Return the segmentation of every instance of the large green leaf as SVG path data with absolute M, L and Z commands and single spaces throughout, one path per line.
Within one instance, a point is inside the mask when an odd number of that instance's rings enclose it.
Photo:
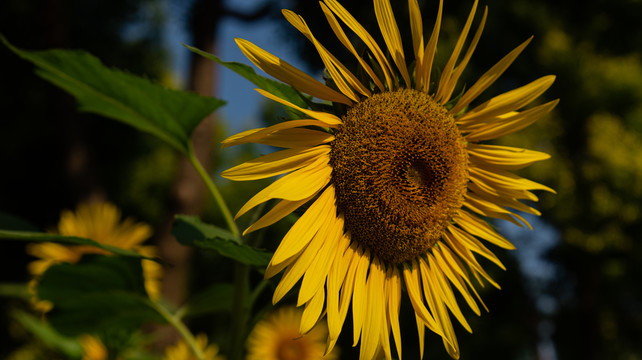
M 0 230 L 0 239 L 27 241 L 38 242 L 53 242 L 77 245 L 88 245 L 108 251 L 118 255 L 141 258 L 147 258 L 136 252 L 104 244 L 99 243 L 91 239 L 72 236 L 67 236 L 63 235 L 37 232 L 28 231 Z
M 248 265 L 263 267 L 267 266 L 272 256 L 272 253 L 245 245 L 239 243 L 233 235 L 227 231 L 210 224 L 204 223 L 196 217 L 181 215 L 177 215 L 172 229 L 172 233 L 183 245 L 193 246 L 213 250 L 224 256 Z
M 190 135 L 195 127 L 208 115 L 223 104 L 222 100 L 191 93 L 167 89 L 144 78 L 106 67 L 95 57 L 85 52 L 65 50 L 27 51 L 16 48 L 0 34 L 0 40 L 17 55 L 37 66 L 36 73 L 43 78 L 73 95 L 78 101 L 80 110 L 99 114 L 127 124 L 158 137 L 183 153 L 187 153 L 190 146 Z
M 140 259 L 108 256 L 84 256 L 80 263 L 54 265 L 43 274 L 37 286 L 39 299 L 50 301 L 54 304 L 54 308 L 47 316 L 53 326 L 65 335 L 76 335 L 87 332 L 106 331 L 113 329 L 136 329 L 142 324 L 148 322 L 165 322 L 151 305 L 145 291 Z
M 253 83 L 259 88 L 269 92 L 300 107 L 307 108 L 308 105 L 300 93 L 291 86 L 257 74 L 252 67 L 238 62 L 227 62 L 222 60 L 216 56 L 194 47 L 184 44 L 183 45 L 191 51 L 206 58 L 216 62 L 229 69 Z M 305 117 L 305 115 L 289 107 L 284 107 L 287 112 L 294 118 L 300 118 Z

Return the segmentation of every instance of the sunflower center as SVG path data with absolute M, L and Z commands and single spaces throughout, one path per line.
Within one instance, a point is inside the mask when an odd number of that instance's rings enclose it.
M 402 263 L 427 252 L 439 239 L 456 212 L 462 205 L 468 182 L 467 157 L 465 142 L 456 125 L 453 117 L 429 95 L 419 91 L 406 89 L 376 94 L 352 107 L 343 118 L 344 125 L 336 131 L 331 153 L 332 181 L 336 189 L 338 211 L 344 215 L 346 231 L 352 240 L 370 250 L 371 254 L 390 264 Z
M 278 346 L 278 352 L 277 359 L 282 360 L 300 360 L 308 358 L 307 353 L 307 349 L 303 341 L 298 338 L 292 339 L 286 339 L 282 341 Z

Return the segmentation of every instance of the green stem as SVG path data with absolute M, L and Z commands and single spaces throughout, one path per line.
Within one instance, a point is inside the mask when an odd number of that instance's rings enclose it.
M 250 313 L 251 309 L 251 305 L 249 301 L 249 282 L 250 266 L 237 262 L 235 265 L 235 269 L 234 273 L 235 277 L 234 281 L 235 285 L 234 292 L 233 316 L 231 328 L 231 343 L 230 356 L 232 360 L 242 360 L 245 336 Z
M 196 157 L 193 150 L 191 142 L 188 149 L 187 157 L 190 162 L 204 182 L 209 191 L 214 198 L 222 213 L 230 231 L 232 232 L 236 239 L 240 241 L 240 234 L 239 230 L 223 197 L 207 172 Z
M 159 303 L 154 301 L 149 301 L 150 306 L 156 310 L 165 320 L 177 330 L 186 342 L 191 349 L 195 356 L 200 360 L 204 360 L 204 355 L 202 351 L 197 346 L 193 335 L 183 322 L 181 321 L 179 317 L 173 314 L 166 308 Z

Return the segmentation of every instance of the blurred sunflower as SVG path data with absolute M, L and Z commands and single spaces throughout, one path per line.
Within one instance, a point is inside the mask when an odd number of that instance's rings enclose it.
M 136 251 L 145 256 L 152 257 L 157 255 L 157 250 L 155 246 L 146 246 L 140 245 L 152 235 L 152 230 L 149 225 L 142 223 L 137 223 L 130 217 L 121 222 L 121 214 L 115 205 L 107 202 L 98 202 L 79 205 L 75 213 L 68 210 L 63 211 L 57 227 L 57 233 L 68 236 L 73 236 L 91 239 L 99 243 L 113 246 L 128 250 Z M 86 254 L 101 254 L 110 255 L 109 251 L 86 245 L 66 245 L 55 243 L 32 243 L 27 246 L 26 252 L 40 259 L 31 262 L 28 266 L 28 270 L 35 277 L 30 283 L 30 289 L 34 289 L 38 278 L 51 266 L 60 263 L 76 263 Z M 143 260 L 142 265 L 146 291 L 152 300 L 160 297 L 160 286 L 162 275 L 162 266 L 154 261 Z M 36 307 L 46 311 L 46 304 L 36 302 Z
M 92 335 L 85 334 L 80 337 L 79 340 L 83 350 L 82 360 L 108 360 L 108 353 L 107 349 L 103 343 L 100 339 Z
M 248 354 L 246 360 L 333 360 L 337 358 L 337 349 L 324 357 L 325 346 L 328 333 L 325 324 L 318 324 L 311 330 L 302 336 L 299 332 L 299 325 L 301 320 L 302 312 L 294 307 L 288 306 L 279 309 L 268 315 L 257 324 L 248 337 L 247 344 Z
M 194 354 L 192 350 L 183 339 L 182 339 L 175 344 L 166 348 L 163 360 L 195 360 L 199 358 Z M 216 344 L 212 344 L 208 345 L 208 340 L 206 334 L 198 334 L 195 339 L 196 346 L 203 352 L 203 360 L 224 360 L 225 358 L 218 354 L 219 349 Z
M 480 305 L 485 308 L 470 278 L 499 287 L 481 266 L 476 256 L 481 256 L 504 268 L 501 262 L 481 240 L 509 250 L 515 247 L 495 231 L 482 217 L 501 219 L 530 226 L 515 210 L 539 216 L 539 212 L 519 200 L 538 201 L 532 190 L 554 191 L 510 172 L 550 157 L 543 152 L 480 143 L 520 130 L 547 113 L 557 104 L 558 100 L 523 109 L 551 86 L 555 76 L 545 76 L 470 108 L 473 101 L 501 76 L 532 39 L 517 46 L 457 97 L 452 96 L 480 38 L 487 18 L 487 8 L 464 53 L 477 8 L 476 0 L 441 75 L 432 71 L 444 4 L 440 1 L 436 22 L 427 43 L 417 0 L 408 0 L 413 54 L 404 54 L 400 34 L 389 0 L 374 0 L 374 10 L 387 51 L 381 49 L 370 34 L 335 0 L 325 0 L 319 4 L 334 34 L 360 64 L 353 73 L 317 41 L 301 16 L 283 9 L 284 17 L 314 44 L 327 70 L 326 85 L 246 40 L 235 40 L 244 54 L 259 68 L 303 93 L 331 103 L 312 104 L 315 110 L 304 109 L 272 93 L 258 90 L 264 96 L 294 109 L 305 118 L 239 133 L 223 141 L 223 147 L 251 142 L 286 148 L 223 171 L 222 176 L 237 181 L 260 179 L 286 174 L 251 198 L 238 212 L 237 217 L 269 199 L 282 199 L 267 213 L 248 228 L 246 233 L 272 224 L 308 202 L 312 203 L 284 237 L 266 270 L 266 278 L 285 270 L 272 299 L 276 303 L 301 280 L 297 306 L 305 306 L 299 331 L 306 334 L 326 312 L 329 331 L 327 352 L 334 347 L 352 303 L 353 343 L 361 342 L 360 359 L 371 359 L 379 352 L 391 359 L 390 332 L 400 358 L 402 353 L 399 315 L 402 290 L 405 286 L 416 316 L 422 357 L 425 327 L 441 336 L 449 356 L 457 359 L 460 353 L 450 314 L 468 331 L 472 331 L 454 296 L 458 291 L 475 314 L 480 315 Z M 357 51 L 343 27 L 355 32 L 366 50 Z

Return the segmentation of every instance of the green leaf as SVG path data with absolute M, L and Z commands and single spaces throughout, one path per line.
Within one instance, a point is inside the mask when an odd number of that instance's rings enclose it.
M 208 59 L 212 60 L 229 69 L 253 83 L 259 88 L 269 92 L 300 107 L 307 108 L 308 105 L 300 92 L 288 85 L 257 74 L 252 67 L 238 62 L 227 62 L 222 60 L 216 56 L 194 47 L 184 44 L 183 45 L 191 51 Z M 284 109 L 294 118 L 303 118 L 307 116 L 291 108 L 284 106 Z
M 12 316 L 31 333 L 49 347 L 60 351 L 69 357 L 74 358 L 81 358 L 83 350 L 82 347 L 77 340 L 60 334 L 59 332 L 48 323 L 44 322 L 29 314 L 21 311 L 15 311 Z
M 225 103 L 221 100 L 192 93 L 167 89 L 144 78 L 106 67 L 95 57 L 85 52 L 65 50 L 27 51 L 16 48 L 0 34 L 0 40 L 17 55 L 37 66 L 36 73 L 43 78 L 73 95 L 78 101 L 80 110 L 98 114 L 127 124 L 158 137 L 186 155 L 190 147 L 190 135 L 195 127 L 208 115 Z
M 224 312 L 231 311 L 233 302 L 233 298 L 234 286 L 231 284 L 223 283 L 219 283 L 211 286 L 199 293 L 191 297 L 186 307 L 187 311 L 184 316 L 185 318 L 195 317 L 218 312 Z
M 179 242 L 185 245 L 214 250 L 221 255 L 243 263 L 249 265 L 260 267 L 266 267 L 272 257 L 272 253 L 245 245 L 238 243 L 235 237 L 227 231 L 210 224 L 203 223 L 197 217 L 181 215 L 177 215 L 172 230 L 172 234 L 177 238 Z
M 139 258 L 143 258 L 156 261 L 158 259 L 151 259 L 131 250 L 127 250 L 104 244 L 99 243 L 91 239 L 72 236 L 67 236 L 63 235 L 37 232 L 5 230 L 0 229 L 0 239 L 18 240 L 22 241 L 45 242 L 52 242 L 79 245 L 87 245 L 102 249 L 113 253 L 119 255 Z
M 47 314 L 50 323 L 63 334 L 76 335 L 88 332 L 107 331 L 115 329 L 137 329 L 145 322 L 164 322 L 163 318 L 153 309 L 146 295 L 140 260 L 129 258 L 97 255 L 99 256 L 85 256 L 78 264 L 61 264 L 50 267 L 42 276 L 37 287 L 37 292 L 40 299 L 50 301 L 54 304 L 53 310 Z

